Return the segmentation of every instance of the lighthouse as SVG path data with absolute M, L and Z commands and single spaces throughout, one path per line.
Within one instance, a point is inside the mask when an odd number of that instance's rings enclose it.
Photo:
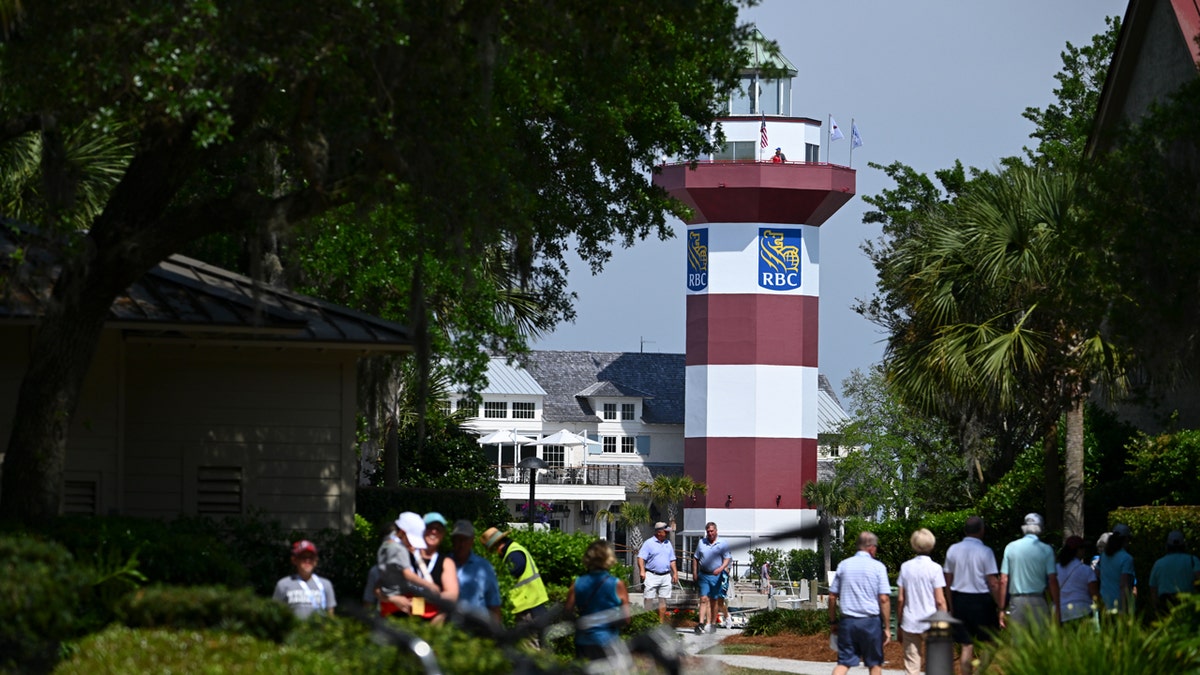
M 685 473 L 708 486 L 706 494 L 693 496 L 685 503 L 683 536 L 702 537 L 706 522 L 716 522 L 722 538 L 732 545 L 757 546 L 758 541 L 816 523 L 816 513 L 802 499 L 803 485 L 817 479 L 818 320 L 820 273 L 820 226 L 855 194 L 855 171 L 821 161 L 821 121 L 792 114 L 792 90 L 797 68 L 783 56 L 764 49 L 765 39 L 755 30 L 751 61 L 741 72 L 741 85 L 728 100 L 727 114 L 719 120 L 727 140 L 723 149 L 696 162 L 667 163 L 654 181 L 693 210 L 684 235 L 686 323 Z M 812 548 L 814 541 L 794 538 L 761 542 L 776 548 Z M 771 161 L 779 147 L 788 161 Z

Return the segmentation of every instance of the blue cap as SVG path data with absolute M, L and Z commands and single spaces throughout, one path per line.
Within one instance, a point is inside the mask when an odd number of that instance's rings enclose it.
M 424 515 L 424 524 L 427 526 L 433 523 L 439 523 L 445 527 L 448 525 L 448 521 L 438 512 L 431 512 Z

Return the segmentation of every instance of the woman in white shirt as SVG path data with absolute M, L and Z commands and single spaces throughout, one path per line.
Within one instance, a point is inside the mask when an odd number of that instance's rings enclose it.
M 1064 624 L 1091 616 L 1093 600 L 1099 593 L 1098 581 L 1091 566 L 1082 562 L 1087 553 L 1084 540 L 1077 536 L 1070 536 L 1065 542 L 1058 554 L 1056 569 L 1060 588 L 1061 622 Z
M 905 673 L 916 675 L 920 674 L 925 633 L 930 626 L 922 621 L 937 611 L 946 611 L 945 578 L 941 566 L 931 560 L 929 556 L 935 545 L 935 537 L 929 529 L 921 528 L 910 536 L 910 543 L 917 556 L 901 565 L 898 578 L 897 616 L 901 642 L 903 646 Z

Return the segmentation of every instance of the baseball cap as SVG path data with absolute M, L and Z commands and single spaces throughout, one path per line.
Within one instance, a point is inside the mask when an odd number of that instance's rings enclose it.
M 1166 542 L 1167 546 L 1181 546 L 1185 544 L 1185 540 L 1183 532 L 1175 529 L 1168 534 Z
M 438 512 L 430 512 L 424 515 L 423 521 L 426 526 L 430 525 L 434 523 L 439 523 L 445 527 L 448 523 L 444 516 Z
M 1024 519 L 1024 525 L 1042 527 L 1044 523 L 1043 519 L 1038 513 L 1028 513 Z
M 413 512 L 402 512 L 395 522 L 397 528 L 404 532 L 411 547 L 415 549 L 425 549 L 424 536 L 425 523 L 421 516 Z
M 317 548 L 314 543 L 308 540 L 301 540 L 294 543 L 292 547 L 292 555 L 298 556 L 304 553 L 308 553 L 317 554 L 318 552 Z
M 655 523 L 654 528 L 656 530 L 663 530 L 670 531 L 671 529 L 666 522 L 659 521 Z
M 451 535 L 452 537 L 459 536 L 474 538 L 475 534 L 475 530 L 472 523 L 466 519 L 456 521 Z
M 1112 534 L 1128 538 L 1132 536 L 1131 528 L 1127 525 L 1122 523 L 1113 527 Z

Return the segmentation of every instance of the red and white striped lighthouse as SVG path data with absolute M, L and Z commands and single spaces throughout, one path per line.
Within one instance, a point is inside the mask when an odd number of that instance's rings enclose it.
M 816 516 L 800 496 L 805 483 L 817 479 L 817 442 L 819 259 L 819 227 L 855 194 L 855 171 L 819 161 L 821 128 L 818 120 L 791 116 L 790 79 L 797 71 L 778 55 L 773 73 L 788 72 L 788 79 L 765 80 L 757 66 L 743 70 L 743 89 L 731 99 L 729 116 L 721 120 L 728 142 L 722 152 L 697 164 L 666 164 L 654 181 L 694 210 L 684 238 L 687 262 L 686 343 L 685 473 L 708 486 L 707 493 L 686 504 L 683 535 L 702 535 L 704 522 L 715 521 L 726 541 L 754 544 L 754 540 L 814 523 Z M 775 147 L 782 147 L 789 161 L 771 162 Z M 780 548 L 798 548 L 804 544 L 797 540 L 768 544 Z

